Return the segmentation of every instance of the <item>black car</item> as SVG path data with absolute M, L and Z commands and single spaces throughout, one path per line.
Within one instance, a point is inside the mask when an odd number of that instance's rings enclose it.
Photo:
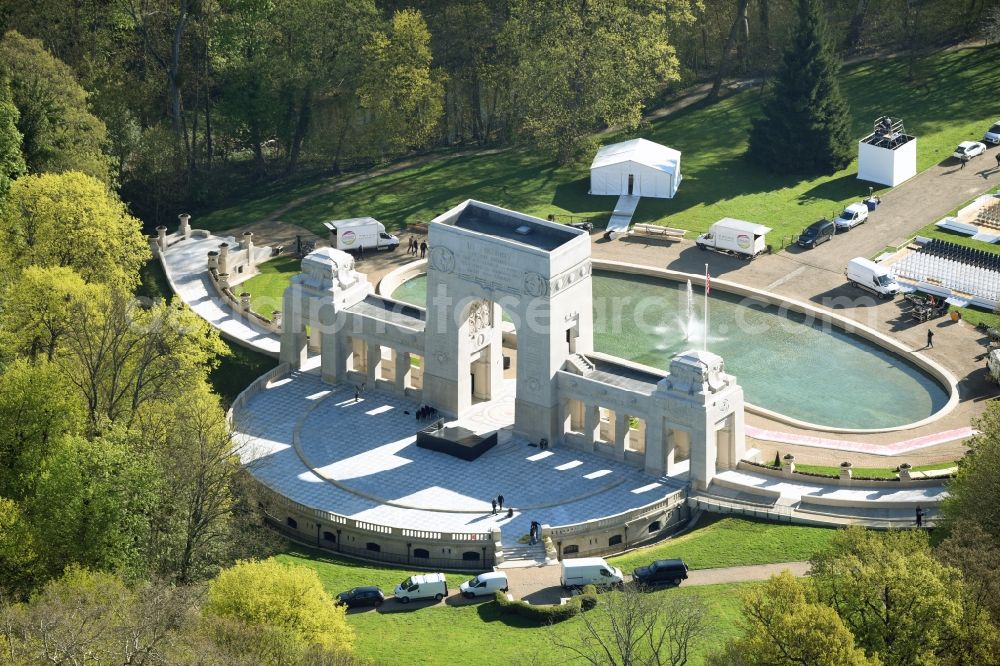
M 836 231 L 836 226 L 834 222 L 826 219 L 815 222 L 808 227 L 800 234 L 796 245 L 807 248 L 815 248 L 818 244 L 832 239 Z
M 345 592 L 339 593 L 336 598 L 338 604 L 343 604 L 350 608 L 365 606 L 380 606 L 386 598 L 380 588 L 373 586 L 366 586 L 364 587 L 357 587 Z
M 647 566 L 635 569 L 633 573 L 633 582 L 646 586 L 663 585 L 667 584 L 678 585 L 688 577 L 688 567 L 682 560 L 676 559 L 669 560 L 657 560 Z

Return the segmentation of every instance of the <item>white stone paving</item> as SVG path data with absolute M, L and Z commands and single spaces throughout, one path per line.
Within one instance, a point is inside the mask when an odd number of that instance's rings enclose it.
M 416 403 L 388 393 L 369 390 L 355 403 L 353 387 L 333 387 L 321 383 L 315 373 L 293 373 L 291 381 L 280 382 L 250 399 L 245 408 L 234 415 L 234 427 L 246 436 L 251 471 L 271 488 L 300 503 L 353 518 L 395 527 L 445 532 L 483 531 L 499 525 L 506 543 L 526 533 L 531 520 L 558 526 L 609 516 L 654 502 L 684 487 L 683 478 L 656 478 L 631 466 L 572 449 L 555 448 L 540 452 L 521 437 L 513 436 L 472 463 L 415 446 L 415 432 L 425 424 L 415 421 Z M 512 519 L 491 514 L 490 499 L 501 492 L 516 511 Z M 292 445 L 298 428 L 301 456 Z
M 279 337 L 252 321 L 235 312 L 219 295 L 210 281 L 207 266 L 207 252 L 218 249 L 221 242 L 228 242 L 233 248 L 239 245 L 233 237 L 210 236 L 206 237 L 193 237 L 187 240 L 178 240 L 168 247 L 163 256 L 165 271 L 174 291 L 193 311 L 219 330 L 225 336 L 268 355 L 277 356 L 280 348 Z M 266 256 L 268 248 L 257 248 Z
M 811 496 L 863 503 L 871 503 L 873 505 L 862 509 L 877 509 L 879 504 L 885 505 L 902 502 L 917 502 L 936 503 L 942 501 L 947 495 L 943 485 L 938 486 L 905 488 L 889 486 L 884 489 L 873 487 L 843 487 L 836 485 L 809 484 L 738 470 L 730 470 L 718 474 L 715 478 L 752 489 L 760 489 L 779 492 L 783 498 L 798 501 Z

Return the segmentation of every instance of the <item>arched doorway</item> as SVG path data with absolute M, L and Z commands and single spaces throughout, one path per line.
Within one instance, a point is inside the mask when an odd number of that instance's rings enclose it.
M 560 432 L 560 407 L 555 375 L 570 354 L 592 351 L 592 330 L 590 238 L 584 231 L 470 200 L 433 221 L 429 229 L 430 256 L 428 265 L 425 346 L 424 401 L 460 418 L 479 400 L 490 400 L 504 383 L 502 310 L 508 314 L 516 333 L 516 357 L 513 374 L 516 384 L 514 430 L 528 438 L 556 441 Z

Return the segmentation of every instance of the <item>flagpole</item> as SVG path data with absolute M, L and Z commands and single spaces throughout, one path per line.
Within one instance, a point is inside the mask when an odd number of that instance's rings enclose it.
M 707 262 L 705 268 L 704 304 L 704 320 L 703 343 L 703 351 L 707 351 L 707 346 L 709 322 L 709 308 L 708 301 L 710 286 L 709 267 Z

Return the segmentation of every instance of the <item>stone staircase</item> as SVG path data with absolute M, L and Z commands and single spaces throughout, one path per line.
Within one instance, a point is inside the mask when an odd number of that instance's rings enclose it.
M 578 353 L 574 353 L 567 356 L 565 363 L 565 369 L 578 375 L 585 376 L 595 370 L 595 366 L 584 356 Z
M 504 562 L 497 568 L 518 568 L 538 566 L 543 566 L 547 564 L 545 545 L 540 541 L 533 545 L 517 543 L 511 545 L 503 544 L 503 554 Z

